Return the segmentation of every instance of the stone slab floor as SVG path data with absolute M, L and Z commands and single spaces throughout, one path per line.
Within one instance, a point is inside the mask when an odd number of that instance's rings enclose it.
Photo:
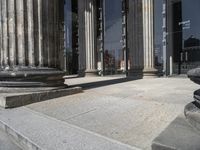
M 11 140 L 10 139 L 7 134 L 4 133 L 4 131 L 0 130 L 0 150 L 22 150 Z
M 70 79 L 66 79 L 66 83 L 73 86 L 79 83 L 85 84 L 90 82 L 93 87 L 91 88 L 84 87 L 85 89 L 84 93 L 55 99 L 30 105 L 26 106 L 28 110 L 43 114 L 57 119 L 90 131 L 99 134 L 126 144 L 146 150 L 150 150 L 152 141 L 156 137 L 179 115 L 183 112 L 185 105 L 193 100 L 193 91 L 199 88 L 199 86 L 193 83 L 188 78 L 161 78 L 126 81 L 113 84 L 109 84 L 106 82 L 98 85 L 95 81 L 102 82 L 100 81 L 120 79 L 122 77 L 89 77 L 91 78 Z
M 188 78 L 158 78 L 156 79 L 147 79 L 124 82 L 118 84 L 108 85 L 103 85 L 88 89 L 84 93 L 56 99 L 27 106 L 30 109 L 58 119 L 85 129 L 94 132 L 112 139 L 117 140 L 123 143 L 138 147 L 139 148 L 147 150 L 151 149 L 151 141 L 160 134 L 179 114 L 183 113 L 184 107 L 185 105 L 193 100 L 193 91 L 199 88 L 199 86 L 193 83 Z M 112 77 L 99 77 L 98 79 L 92 78 L 69 79 L 65 81 L 70 85 L 81 83 L 85 83 L 106 80 L 112 80 Z

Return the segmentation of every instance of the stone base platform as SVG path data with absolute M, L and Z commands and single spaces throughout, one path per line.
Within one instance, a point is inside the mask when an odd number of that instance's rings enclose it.
M 200 147 L 200 134 L 198 134 L 197 130 L 194 129 L 186 119 L 184 115 L 177 117 L 155 140 L 154 139 L 152 146 L 152 150 L 198 150 Z
M 138 148 L 124 144 L 114 140 L 92 132 L 65 122 L 50 117 L 40 113 L 36 112 L 24 107 L 11 110 L 0 109 L 0 129 L 5 132 L 8 136 L 24 150 L 83 150 L 139 150 Z
M 72 87 L 74 88 L 70 88 L 52 89 L 48 88 L 45 90 L 41 88 L 41 90 L 33 90 L 34 92 L 30 92 L 28 89 L 26 92 L 21 92 L 21 90 L 19 90 L 19 93 L 13 93 L 5 92 L 6 90 L 5 91 L 0 93 L 0 106 L 4 108 L 13 108 L 22 106 L 30 104 L 47 100 L 60 97 L 74 94 L 82 92 L 82 88 L 80 87 Z M 40 91 L 38 92 L 35 91 Z

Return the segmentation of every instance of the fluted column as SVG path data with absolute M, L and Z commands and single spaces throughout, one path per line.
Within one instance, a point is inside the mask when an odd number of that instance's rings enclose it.
M 34 20 L 33 4 L 33 0 L 27 0 L 27 15 L 28 23 L 27 21 L 28 25 L 27 24 L 28 32 L 28 54 L 29 66 L 35 66 L 35 58 L 34 60 L 35 53 L 34 49 L 36 48 L 34 48 L 35 44 L 34 46 L 35 41 L 34 36 L 34 22 L 33 18 Z
M 7 27 L 8 21 L 8 17 L 7 13 L 8 11 L 7 4 L 7 0 L 1 0 L 1 6 L 2 22 L 2 31 L 1 29 L 2 37 L 2 42 L 1 49 L 2 47 L 1 55 L 3 56 L 2 60 L 2 64 L 1 69 L 4 66 L 6 68 L 8 65 L 8 51 L 9 53 L 8 46 L 8 25 Z
M 135 77 L 138 78 L 142 78 L 148 76 L 155 76 L 157 71 L 154 67 L 155 67 L 154 62 L 154 34 L 153 27 L 154 29 L 153 10 L 153 0 L 129 0 L 128 24 L 128 43 L 129 53 L 130 65 L 129 76 Z
M 79 25 L 78 30 L 78 34 L 79 38 L 78 45 L 79 63 L 79 76 L 83 76 L 85 75 L 86 63 L 86 57 L 85 40 L 85 0 L 78 0 L 78 23 Z
M 62 50 L 63 46 L 62 32 L 64 15 L 62 10 L 64 9 L 63 4 L 61 5 L 62 0 L 4 0 L 0 0 L 0 68 L 0 86 L 12 87 L 53 86 L 58 86 L 63 85 L 63 71 L 61 71 Z
M 144 71 L 143 69 L 144 76 L 155 76 L 157 71 L 155 68 L 154 55 L 154 19 L 153 15 L 154 11 L 153 5 L 154 6 L 153 0 L 142 0 L 143 2 L 143 9 L 142 7 L 143 13 L 143 34 L 144 52 Z
M 0 0 L 0 45 L 3 45 L 3 41 L 2 38 L 3 34 L 2 27 L 2 1 Z M 4 65 L 3 64 L 3 48 L 4 47 L 0 46 L 0 66 Z
M 25 66 L 25 39 L 24 26 L 25 28 L 24 23 L 24 3 L 23 1 L 25 0 L 18 0 L 18 2 L 16 4 L 16 16 L 18 16 L 16 21 L 17 23 L 17 47 L 18 45 L 17 49 L 21 50 L 19 51 L 18 52 L 18 64 L 21 66 Z
M 138 78 L 142 78 L 143 74 L 144 62 L 143 54 L 144 56 L 143 47 L 143 28 L 142 11 L 142 1 L 140 0 L 129 0 L 129 5 L 128 3 L 129 9 L 128 16 L 128 45 L 129 51 L 130 69 L 128 75 L 134 77 Z
M 95 75 L 97 74 L 96 61 L 96 9 L 95 11 L 96 4 L 95 0 L 85 0 L 85 34 L 85 41 L 86 59 L 86 72 L 85 70 L 86 75 Z
M 44 61 L 43 54 L 44 56 L 43 51 L 43 22 L 42 18 L 43 14 L 42 1 L 43 0 L 38 0 L 38 50 L 39 54 L 38 52 L 39 58 L 39 66 L 41 66 L 41 68 L 44 64 Z

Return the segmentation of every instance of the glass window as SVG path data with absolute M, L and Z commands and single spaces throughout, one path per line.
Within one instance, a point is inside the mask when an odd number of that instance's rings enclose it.
M 65 54 L 66 63 L 65 67 L 66 73 L 70 75 L 73 74 L 77 74 L 78 72 L 78 9 L 77 0 L 65 0 L 65 37 Z
M 179 1 L 171 0 L 168 7 L 171 8 L 172 11 L 171 16 L 169 13 L 169 20 L 167 21 L 171 22 L 171 28 L 169 23 L 168 25 L 169 27 L 169 45 L 171 45 L 173 57 L 173 73 L 184 74 L 186 74 L 189 70 L 199 66 L 200 64 L 200 20 L 199 16 L 200 12 L 200 1 L 198 0 L 181 0 Z
M 156 68 L 160 71 L 158 72 L 162 72 L 163 68 L 163 27 L 162 29 L 163 23 L 163 13 L 162 15 L 163 7 L 163 1 L 161 0 L 154 0 L 154 39 L 155 41 L 154 46 L 155 50 L 154 48 L 155 54 L 155 64 Z
M 105 71 L 109 74 L 115 74 L 121 71 L 121 69 L 123 61 L 123 52 L 121 38 L 122 40 L 122 1 L 120 0 L 111 0 L 106 0 L 104 1 L 105 5 L 105 23 L 104 46 L 104 55 L 105 67 Z

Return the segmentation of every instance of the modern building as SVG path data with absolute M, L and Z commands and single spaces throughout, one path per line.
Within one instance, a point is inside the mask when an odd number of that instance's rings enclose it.
M 156 0 L 154 2 L 154 37 L 155 41 L 154 43 L 156 47 L 162 47 L 160 50 L 163 55 L 158 56 L 158 58 L 163 58 L 162 64 L 164 73 L 167 75 L 178 74 L 186 74 L 190 69 L 195 68 L 200 64 L 199 50 L 200 42 L 199 44 L 200 34 L 199 29 L 200 21 L 198 17 L 198 13 L 200 12 L 200 1 L 196 0 L 166 0 L 162 1 Z
M 20 0 L 0 0 L 0 50 L 1 80 L 6 86 L 11 83 L 7 81 L 15 81 L 12 86 L 22 83 L 23 86 L 28 80 L 21 79 L 25 76 L 31 75 L 29 80 L 33 81 L 33 75 L 36 82 L 40 85 L 45 85 L 57 83 L 61 84 L 61 78 L 56 80 L 64 74 L 94 75 L 106 75 L 125 74 L 129 76 L 141 78 L 147 76 L 184 74 L 190 69 L 197 67 L 200 63 L 200 20 L 198 17 L 200 10 L 200 0 L 98 0 Z M 42 76 L 42 78 L 37 78 L 37 76 Z M 52 80 L 52 76 L 56 77 Z

